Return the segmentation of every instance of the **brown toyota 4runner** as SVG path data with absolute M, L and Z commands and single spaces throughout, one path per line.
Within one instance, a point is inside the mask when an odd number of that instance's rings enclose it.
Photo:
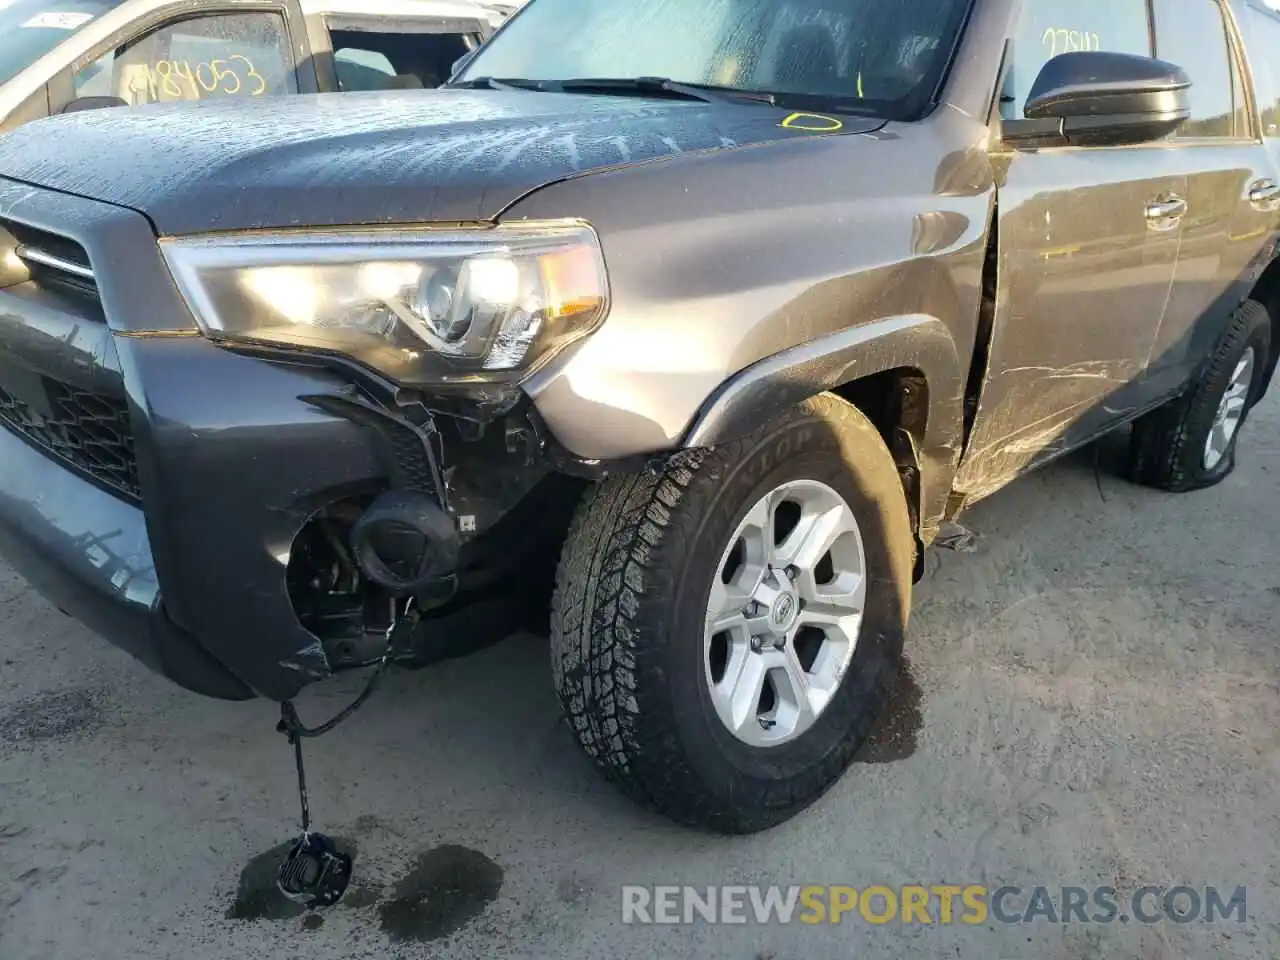
M 0 142 L 0 552 L 54 603 L 182 685 L 213 697 L 281 700 L 290 735 L 302 736 L 290 701 L 305 686 L 342 670 L 428 662 L 478 642 L 485 611 L 550 610 L 552 676 L 574 735 L 607 775 L 678 820 L 728 832 L 763 829 L 804 809 L 845 771 L 899 675 L 913 584 L 942 523 L 1025 472 L 1128 424 L 1132 480 L 1171 492 L 1210 486 L 1232 472 L 1245 420 L 1273 377 L 1280 322 L 1278 14 L 1252 0 L 532 0 L 461 64 L 445 88 L 144 107 L 38 120 Z

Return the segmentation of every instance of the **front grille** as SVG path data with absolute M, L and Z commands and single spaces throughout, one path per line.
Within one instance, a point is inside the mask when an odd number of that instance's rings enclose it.
M 49 404 L 49 414 L 44 414 L 9 393 L 0 384 L 0 423 L 28 441 L 115 492 L 135 501 L 141 500 L 133 436 L 126 401 L 77 389 L 49 378 L 41 378 Z
M 17 243 L 15 252 L 31 274 L 31 279 L 40 286 L 57 290 L 95 301 L 99 300 L 98 288 L 87 253 L 79 244 L 68 238 L 7 220 L 3 225 Z

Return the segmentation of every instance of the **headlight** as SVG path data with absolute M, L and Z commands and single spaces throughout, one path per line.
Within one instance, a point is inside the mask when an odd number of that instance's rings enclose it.
M 405 384 L 436 385 L 520 380 L 566 345 L 591 333 L 603 321 L 607 307 L 607 280 L 598 241 L 590 227 L 578 222 L 527 223 L 489 228 L 261 234 L 161 241 L 164 255 L 203 332 L 211 338 L 342 354 Z

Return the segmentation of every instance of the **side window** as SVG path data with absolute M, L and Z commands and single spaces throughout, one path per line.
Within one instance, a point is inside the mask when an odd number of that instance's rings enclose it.
M 1178 139 L 1248 136 L 1243 87 L 1228 40 L 1227 24 L 1217 0 L 1155 0 L 1156 56 L 1184 68 L 1192 80 L 1191 96 L 1192 116 L 1177 133 Z
M 330 34 L 339 89 L 345 91 L 380 89 L 396 86 L 434 88 L 445 82 L 451 73 L 453 63 L 469 51 L 467 37 L 459 33 L 392 33 L 374 30 L 332 29 Z
M 1022 119 L 1027 98 L 1042 68 L 1053 57 L 1069 52 L 1098 50 L 1150 56 L 1152 52 L 1146 0 L 1027 0 L 1013 41 L 1012 62 L 1001 104 L 1004 119 Z
M 1280 69 L 1277 65 L 1273 52 L 1280 50 L 1280 13 L 1272 15 L 1250 7 L 1249 11 L 1251 22 L 1253 46 L 1259 53 L 1249 58 L 1254 71 L 1264 136 L 1268 138 L 1280 138 Z
M 196 17 L 169 23 L 109 53 L 78 72 L 74 78 L 75 96 L 117 96 L 132 104 L 232 97 L 254 97 L 298 92 L 292 54 L 283 18 L 276 14 L 257 12 Z
M 388 58 L 383 53 L 344 46 L 334 51 L 334 65 L 340 91 L 352 91 L 385 89 L 396 74 L 396 70 Z

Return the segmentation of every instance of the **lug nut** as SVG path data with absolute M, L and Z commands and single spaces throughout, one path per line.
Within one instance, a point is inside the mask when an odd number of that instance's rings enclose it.
M 761 638 L 756 636 L 752 636 L 750 642 L 751 650 L 757 653 L 761 652 L 763 647 L 763 643 Z
M 776 725 L 776 721 L 765 717 L 757 717 L 758 721 L 762 729 L 766 731 L 773 729 Z

